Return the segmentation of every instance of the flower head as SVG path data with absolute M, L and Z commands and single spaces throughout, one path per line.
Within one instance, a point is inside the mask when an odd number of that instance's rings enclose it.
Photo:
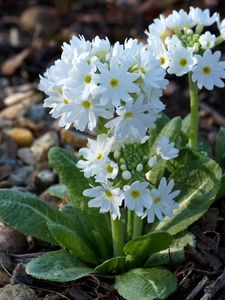
M 179 151 L 178 149 L 174 147 L 174 142 L 170 143 L 169 142 L 169 138 L 166 136 L 161 136 L 157 143 L 157 147 L 156 149 L 157 155 L 161 156 L 161 158 L 165 160 L 169 160 L 177 157 L 179 153 Z
M 112 219 L 114 220 L 118 217 L 119 219 L 121 215 L 120 211 L 120 207 L 122 203 L 123 199 L 123 191 L 118 188 L 114 188 L 110 183 L 105 183 L 107 184 L 102 184 L 101 186 L 97 186 L 90 189 L 84 190 L 83 195 L 87 197 L 93 198 L 93 199 L 89 201 L 88 206 L 97 208 L 100 207 L 100 213 L 104 213 L 108 212 L 112 215 Z
M 213 54 L 211 50 L 206 50 L 203 55 L 204 56 L 196 55 L 197 60 L 197 64 L 193 69 L 192 81 L 197 82 L 197 84 L 200 89 L 204 86 L 207 90 L 212 90 L 214 86 L 221 87 L 219 88 L 224 87 L 224 83 L 221 79 L 221 78 L 225 78 L 225 62 L 223 62 L 219 61 L 221 54 L 220 50 L 215 52 Z
M 129 208 L 127 209 L 134 210 L 135 212 L 138 216 L 142 216 L 144 208 L 150 208 L 152 204 L 152 200 L 150 196 L 150 192 L 148 188 L 148 182 L 143 182 L 135 181 L 135 182 L 131 184 L 131 186 L 126 185 L 124 186 L 124 190 L 125 206 Z
M 153 223 L 155 219 L 155 215 L 162 222 L 164 218 L 163 214 L 169 217 L 173 217 L 173 210 L 178 208 L 180 206 L 174 200 L 174 198 L 178 196 L 180 192 L 181 191 L 177 190 L 173 192 L 172 191 L 174 184 L 174 180 L 172 179 L 167 183 L 166 179 L 167 178 L 163 177 L 160 182 L 158 188 L 153 188 L 150 193 L 152 200 L 153 198 L 152 206 L 148 209 L 146 210 L 145 215 L 147 215 L 147 222 L 149 223 Z

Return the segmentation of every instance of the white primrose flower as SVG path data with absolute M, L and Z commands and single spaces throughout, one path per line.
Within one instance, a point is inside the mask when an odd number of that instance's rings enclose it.
M 153 200 L 152 206 L 150 208 L 145 211 L 145 217 L 147 214 L 147 222 L 149 223 L 153 223 L 155 219 L 155 215 L 161 222 L 162 220 L 163 222 L 164 218 L 163 214 L 169 217 L 173 217 L 173 210 L 178 208 L 180 206 L 174 200 L 174 198 L 178 196 L 180 192 L 179 190 L 172 192 L 172 190 L 174 186 L 174 180 L 172 179 L 167 183 L 166 179 L 164 176 L 160 181 L 158 188 L 153 188 L 150 192 L 150 196 Z
M 174 143 L 175 142 L 169 143 L 169 138 L 166 136 L 161 136 L 157 142 L 157 146 L 156 151 L 157 155 L 158 155 L 164 160 L 169 160 L 175 158 L 179 155 L 179 151 L 178 149 L 174 147 Z
M 128 66 L 125 64 L 118 65 L 112 58 L 110 64 L 110 68 L 108 68 L 106 64 L 98 63 L 97 66 L 100 73 L 95 75 L 95 81 L 99 84 L 96 90 L 96 94 L 100 96 L 100 101 L 102 105 L 106 104 L 110 101 L 116 107 L 120 105 L 121 100 L 126 102 L 132 99 L 130 93 L 138 93 L 139 89 L 138 85 L 133 82 L 138 79 L 139 75 L 140 74 L 128 72 Z
M 179 38 L 175 35 L 171 36 L 173 37 L 168 37 L 165 39 L 165 43 L 169 52 L 170 50 L 171 52 L 177 49 L 178 48 L 183 48 L 182 44 Z
M 152 52 L 149 47 L 145 47 L 147 48 L 142 48 L 137 58 L 137 64 L 139 71 L 139 73 L 145 84 L 153 88 L 163 88 L 168 84 L 168 80 L 164 79 L 165 74 L 165 70 L 160 66 L 160 60 L 156 59 L 152 54 Z
M 168 67 L 169 61 L 168 57 L 167 56 L 167 51 L 164 44 L 158 37 L 153 37 L 155 38 L 148 38 L 148 43 L 150 46 L 151 50 L 153 53 L 154 57 L 155 57 L 160 60 L 160 64 L 162 68 L 166 69 Z
M 109 138 L 106 134 L 102 134 L 97 136 L 97 140 L 88 139 L 88 147 L 80 149 L 79 152 L 85 160 L 81 159 L 78 162 L 76 166 L 84 171 L 84 175 L 87 179 L 88 178 L 98 174 L 99 170 L 99 164 L 100 166 L 105 159 L 106 159 L 112 148 L 112 145 L 114 140 L 113 138 Z
M 205 49 L 209 49 L 214 47 L 216 39 L 216 36 L 213 34 L 212 34 L 208 31 L 206 32 L 199 37 L 199 41 L 201 45 L 202 48 Z
M 135 181 L 135 182 L 130 185 L 132 186 L 125 185 L 124 187 L 124 191 L 125 205 L 128 209 L 132 210 L 136 211 L 135 212 L 138 216 L 142 216 L 144 211 L 144 208 L 150 208 L 152 204 L 152 199 L 150 195 L 150 192 L 148 188 L 148 182 L 143 182 Z
M 85 38 L 81 35 L 78 36 L 80 37 L 74 36 L 73 36 L 69 42 L 69 44 L 64 42 L 62 48 L 63 50 L 61 57 L 63 61 L 64 59 L 66 62 L 70 62 L 74 57 L 82 59 L 87 59 L 90 53 L 91 49 L 91 43 L 90 41 L 86 41 Z
M 166 36 L 167 27 L 166 26 L 165 17 L 162 15 L 159 16 L 161 17 L 154 19 L 153 23 L 149 25 L 148 30 L 145 30 L 145 34 L 151 39 L 157 37 L 164 39 Z
M 115 179 L 118 173 L 118 165 L 114 162 L 109 159 L 104 159 L 101 164 L 100 163 L 98 167 L 99 169 L 95 177 L 97 182 L 104 182 L 108 180 L 109 179 Z
M 181 9 L 178 11 L 173 10 L 171 14 L 167 17 L 165 21 L 167 27 L 173 30 L 182 29 L 185 27 L 193 27 L 194 25 L 194 24 L 190 16 L 182 9 Z
M 110 43 L 107 37 L 104 38 L 106 39 L 100 39 L 99 36 L 96 36 L 92 41 L 92 46 L 91 55 L 97 56 L 100 60 L 104 60 L 109 52 L 111 47 Z
M 93 97 L 89 94 L 86 98 L 82 95 L 73 98 L 74 100 L 69 102 L 68 105 L 64 105 L 63 109 L 61 110 L 67 113 L 66 117 L 65 117 L 68 123 L 73 123 L 78 130 L 83 131 L 87 128 L 91 131 L 97 126 L 98 122 L 98 118 L 101 117 L 105 119 L 109 119 L 113 117 L 114 111 L 114 107 L 109 105 L 101 105 L 98 97 Z
M 96 66 L 93 64 L 91 65 L 84 60 L 74 60 L 72 61 L 73 65 L 69 73 L 67 82 L 66 83 L 66 87 L 71 90 L 71 94 L 75 97 L 78 95 L 82 94 L 84 96 L 82 97 L 87 97 L 96 87 L 97 86 L 93 78 L 96 70 Z
M 121 106 L 115 111 L 119 116 L 105 124 L 105 128 L 111 128 L 116 140 L 140 140 L 145 138 L 147 128 L 154 128 L 155 124 L 154 123 L 158 116 L 154 112 L 152 113 L 150 104 L 143 104 L 143 98 L 139 97 L 135 102 L 131 101 L 125 104 L 125 106 Z
M 191 49 L 183 48 L 185 47 L 182 47 L 178 48 L 174 48 L 172 52 L 168 52 L 169 63 L 168 72 L 170 74 L 174 74 L 178 76 L 181 76 L 191 71 L 196 62 L 196 58 L 193 56 L 192 51 Z
M 123 191 L 118 188 L 114 188 L 109 182 L 105 184 L 102 184 L 102 186 L 97 186 L 90 189 L 84 190 L 83 195 L 87 197 L 93 198 L 93 199 L 89 201 L 88 206 L 96 208 L 100 207 L 100 213 L 105 213 L 110 212 L 111 216 L 114 221 L 118 216 L 119 219 L 121 215 L 120 210 L 120 206 L 122 205 L 123 197 Z
M 217 22 L 218 29 L 220 33 L 220 35 L 221 35 L 224 40 L 225 38 L 225 19 L 224 19 L 220 22 L 219 18 Z
M 190 7 L 189 15 L 192 19 L 195 24 L 196 25 L 209 26 L 211 25 L 218 20 L 218 13 L 214 13 L 211 17 L 209 9 L 205 9 L 203 10 L 197 7 Z
M 225 78 L 225 61 L 219 61 L 219 60 L 221 56 L 221 52 L 219 51 L 214 52 L 213 54 L 211 50 L 206 50 L 203 55 L 204 56 L 196 55 L 197 60 L 197 64 L 193 68 L 192 80 L 197 83 L 197 84 L 200 90 L 203 86 L 204 87 L 209 90 L 212 90 L 214 86 L 216 86 L 222 88 L 224 87 L 224 83 L 221 79 L 221 78 Z

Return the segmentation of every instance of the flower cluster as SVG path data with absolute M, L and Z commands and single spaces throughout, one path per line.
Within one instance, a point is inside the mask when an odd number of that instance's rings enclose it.
M 165 176 L 160 181 L 158 188 L 152 187 L 145 177 L 145 175 L 159 160 L 169 160 L 177 157 L 179 153 L 178 149 L 174 147 L 174 143 L 170 143 L 168 137 L 162 136 L 158 139 L 156 147 L 155 154 L 150 158 L 148 154 L 148 143 L 139 144 L 135 143 L 126 143 L 122 146 L 115 142 L 115 137 L 109 137 L 105 134 L 97 135 L 97 140 L 88 139 L 88 147 L 80 150 L 82 158 L 76 165 L 82 170 L 86 178 L 94 177 L 97 186 L 93 187 L 84 191 L 83 195 L 92 198 L 89 202 L 89 207 L 99 207 L 101 213 L 110 212 L 113 219 L 120 218 L 121 214 L 120 209 L 122 205 L 135 212 L 137 216 L 142 217 L 147 216 L 147 221 L 150 223 L 154 222 L 155 216 L 162 221 L 165 215 L 171 217 L 174 209 L 178 208 L 178 204 L 173 199 L 179 194 L 178 190 L 172 192 L 175 181 L 171 180 L 167 183 Z
M 199 8 L 190 7 L 189 14 L 183 10 L 173 11 L 169 16 L 165 17 L 162 15 L 153 22 L 145 33 L 148 35 L 148 43 L 151 47 L 156 57 L 161 60 L 161 66 L 167 69 L 168 73 L 180 76 L 191 72 L 193 81 L 196 82 L 200 89 L 204 87 L 209 90 L 212 90 L 214 86 L 220 87 L 224 87 L 224 83 L 221 79 L 225 78 L 225 62 L 220 62 L 221 52 L 219 51 L 213 52 L 213 49 L 218 45 L 225 40 L 225 19 L 221 22 L 218 13 L 211 15 L 208 9 L 202 10 Z M 217 37 L 208 30 L 208 27 L 215 23 L 217 23 L 219 34 Z
M 54 65 L 49 68 L 43 77 L 41 77 L 40 87 L 48 96 L 44 103 L 44 107 L 52 108 L 50 112 L 54 118 L 59 118 L 59 125 L 68 128 L 72 125 L 82 132 L 86 129 L 92 130 L 98 127 L 99 118 L 101 118 L 101 122 L 112 134 L 118 142 L 126 140 L 135 141 L 133 140 L 145 141 L 147 129 L 155 127 L 155 122 L 164 106 L 159 99 L 168 81 L 164 78 L 165 74 L 165 70 L 160 66 L 160 61 L 154 57 L 151 46 L 140 43 L 134 39 L 127 39 L 124 44 L 116 43 L 112 46 L 107 38 L 101 39 L 98 37 L 91 41 L 86 41 L 83 36 L 78 37 L 74 36 L 71 40 L 69 44 L 64 43 L 61 59 L 57 60 Z

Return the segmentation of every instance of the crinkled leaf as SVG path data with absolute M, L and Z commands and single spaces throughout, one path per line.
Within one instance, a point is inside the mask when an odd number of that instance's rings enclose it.
M 110 259 L 105 261 L 94 269 L 93 272 L 104 274 L 108 274 L 117 271 L 115 272 L 123 271 L 125 263 L 126 256 L 120 256 L 118 257 L 114 257 Z
M 159 251 L 167 248 L 171 245 L 172 241 L 172 236 L 166 232 L 153 232 L 136 238 L 128 242 L 124 247 L 124 252 L 127 256 L 128 265 L 131 266 L 141 266 L 143 261 L 152 254 Z
M 37 258 L 31 260 L 26 266 L 26 272 L 36 278 L 46 280 L 60 282 L 66 282 L 75 280 L 80 278 L 92 272 L 92 269 L 87 266 L 73 255 L 71 255 L 68 251 L 64 250 L 49 252 Z
M 83 174 L 76 166 L 78 159 L 73 155 L 67 151 L 58 147 L 54 147 L 50 149 L 48 156 L 50 165 L 59 173 L 61 182 L 68 188 L 70 201 L 72 202 L 75 207 L 79 207 L 84 209 L 87 208 L 87 203 L 88 203 L 87 199 L 82 194 L 85 189 L 89 188 L 89 184 L 87 179 L 85 178 Z
M 75 231 L 72 230 L 65 226 L 55 223 L 51 222 L 47 223 L 50 232 L 54 238 L 62 247 L 67 249 L 71 251 L 75 256 L 81 260 L 89 263 L 96 264 L 98 263 L 98 260 L 95 254 L 89 246 L 87 242 Z
M 53 238 L 48 229 L 47 223 L 51 221 L 56 222 L 62 224 L 68 224 L 69 220 L 64 214 L 40 199 L 34 195 L 30 193 L 24 193 L 16 191 L 6 189 L 2 189 L 0 192 L 0 217 L 3 222 L 27 235 L 31 235 L 32 236 L 49 242 L 56 243 L 55 239 Z M 73 226 L 73 222 L 71 219 L 71 226 Z
M 127 300 L 144 300 L 165 299 L 176 290 L 177 282 L 176 278 L 173 273 L 166 269 L 158 267 L 159 268 L 133 269 L 120 275 L 116 276 L 115 283 L 114 287 L 118 290 L 119 294 Z
M 223 169 L 225 169 L 225 128 L 220 128 L 220 129 L 216 137 L 216 146 L 215 150 L 216 154 L 216 157 L 220 164 Z
M 150 226 L 150 231 L 155 230 L 161 230 L 166 231 L 173 235 L 184 230 L 190 225 L 197 220 L 204 214 L 215 199 L 220 186 L 221 178 L 221 170 L 218 164 L 213 160 L 206 157 L 200 157 L 190 161 L 185 165 L 175 170 L 171 175 L 175 182 L 174 190 L 180 190 L 181 192 L 177 199 L 179 203 L 179 208 L 174 211 L 174 216 L 171 218 L 166 217 L 163 222 L 157 222 Z
M 80 223 L 77 226 L 82 229 L 83 234 L 81 235 L 86 238 L 84 239 L 89 241 L 92 247 L 98 255 L 100 257 L 105 260 L 112 257 L 112 237 L 109 216 L 108 218 L 108 214 L 102 214 L 94 209 L 90 211 L 91 210 L 84 210 L 67 205 L 64 207 L 63 212 L 68 215 L 78 223 Z
M 156 253 L 152 254 L 146 262 L 144 266 L 147 267 L 153 267 L 165 264 L 177 263 L 181 263 L 185 258 L 185 254 L 184 247 L 188 245 L 193 246 L 194 248 L 195 244 L 196 240 L 195 241 L 195 236 L 189 232 L 183 231 L 185 232 L 180 233 L 176 236 L 174 238 L 170 247 L 169 248 Z

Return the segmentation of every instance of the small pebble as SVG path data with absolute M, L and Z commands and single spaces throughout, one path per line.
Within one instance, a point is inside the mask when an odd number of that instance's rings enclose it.
M 1 287 L 5 286 L 5 285 L 10 283 L 10 279 L 9 275 L 5 272 L 6 271 L 0 270 L 0 285 Z M 4 299 L 6 300 L 8 298 Z
M 32 144 L 33 140 L 33 135 L 31 131 L 27 129 L 18 127 L 14 127 L 16 128 L 9 129 L 6 131 L 9 136 L 14 140 L 19 147 L 28 147 Z
M 29 181 L 31 176 L 34 169 L 34 167 L 32 166 L 24 166 L 19 168 L 10 175 L 9 180 L 12 185 L 25 186 Z
M 0 251 L 2 251 L 8 253 L 14 253 L 14 254 L 18 253 L 22 253 L 28 247 L 27 242 L 27 241 L 24 235 L 16 230 L 9 227 L 1 223 L 0 226 Z
M 42 170 L 36 175 L 35 179 L 35 183 L 37 186 L 41 186 L 42 188 L 46 188 L 55 183 L 56 183 L 57 175 L 49 170 Z
M 32 105 L 31 108 L 30 106 L 26 112 L 25 116 L 31 120 L 35 122 L 38 122 L 42 120 L 45 114 L 45 109 L 44 111 L 43 105 Z
M 17 156 L 26 164 L 30 165 L 34 165 L 35 164 L 35 160 L 32 152 L 30 148 L 25 147 L 23 148 L 19 148 L 17 152 Z
M 87 143 L 87 136 L 83 134 L 73 130 L 67 130 L 61 129 L 60 132 L 60 137 L 62 144 L 67 144 L 72 146 L 73 147 L 81 148 L 86 147 Z
M 33 144 L 31 148 L 32 152 L 33 153 L 36 160 L 36 161 L 40 161 L 47 158 L 47 154 L 49 149 L 54 146 L 58 146 L 59 145 L 59 141 L 58 136 L 55 132 L 51 131 L 43 135 L 38 138 Z
M 40 299 L 35 293 L 32 289 L 27 286 L 23 284 L 16 284 L 14 285 L 8 284 L 1 288 L 0 291 L 0 300 L 36 300 Z

